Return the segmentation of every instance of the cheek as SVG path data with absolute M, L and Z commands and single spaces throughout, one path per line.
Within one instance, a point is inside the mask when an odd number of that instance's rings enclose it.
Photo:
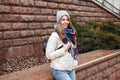
M 61 23 L 62 25 L 67 24 L 69 24 L 69 21 L 61 21 Z
M 71 22 L 67 21 L 67 25 L 68 24 Z
M 61 25 L 64 25 L 64 21 L 61 21 Z

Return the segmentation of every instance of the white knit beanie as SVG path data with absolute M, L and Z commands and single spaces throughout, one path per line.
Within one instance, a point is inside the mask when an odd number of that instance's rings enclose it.
M 57 23 L 58 23 L 62 16 L 67 15 L 70 19 L 70 15 L 68 14 L 69 13 L 64 10 L 60 10 L 58 11 L 57 12 L 57 17 L 56 15 Z

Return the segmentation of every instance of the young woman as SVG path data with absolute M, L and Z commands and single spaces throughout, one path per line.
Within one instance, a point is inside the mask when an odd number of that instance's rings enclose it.
M 53 76 L 54 76 L 56 80 L 76 80 L 75 69 L 76 65 L 77 67 L 78 61 L 78 55 L 77 51 L 76 38 L 76 34 L 75 29 L 72 24 L 70 19 L 70 15 L 65 11 L 63 10 L 59 10 L 61 11 L 57 11 L 57 24 L 55 26 L 55 31 L 53 32 L 52 33 L 49 38 L 46 49 L 46 57 L 51 60 L 51 67 L 53 71 Z

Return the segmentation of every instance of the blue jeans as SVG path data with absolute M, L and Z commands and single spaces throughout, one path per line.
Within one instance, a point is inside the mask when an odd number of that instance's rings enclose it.
M 56 80 L 76 80 L 75 70 L 59 70 L 53 69 L 53 76 L 54 76 Z

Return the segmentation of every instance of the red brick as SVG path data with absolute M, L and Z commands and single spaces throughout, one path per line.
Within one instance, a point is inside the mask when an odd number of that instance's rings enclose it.
M 48 22 L 44 23 L 41 23 L 42 28 L 44 28 L 53 27 L 54 29 L 53 24 L 51 23 L 46 23 Z
M 99 15 L 97 13 L 89 12 L 84 15 L 85 16 L 90 17 L 94 17 L 92 16 L 96 17 Z
M 25 46 L 21 46 L 20 49 L 19 55 L 22 56 L 28 56 L 34 54 L 34 53 L 32 45 L 27 45 Z
M 4 48 L 4 41 L 2 40 L 0 40 L 0 49 Z
M 80 12 L 80 14 L 78 15 L 83 16 L 87 16 L 87 13 L 85 12 Z
M 3 37 L 2 32 L 0 32 L 0 41 Z
M 7 52 L 7 48 L 0 48 L 0 65 L 4 64 L 5 57 Z
M 12 46 L 12 40 L 8 39 L 10 40 L 4 40 L 5 47 L 9 47 Z
M 91 68 L 93 72 L 93 74 L 97 73 L 98 71 L 98 66 L 96 66 L 98 65 L 94 66 Z
M 93 17 L 92 19 L 90 16 L 89 20 L 94 21 L 98 19 Z
M 95 80 L 95 75 L 90 75 L 92 76 L 87 77 L 85 80 Z M 84 79 L 83 78 L 83 80 L 84 80 Z
M 84 6 L 83 10 L 87 12 L 90 11 L 90 7 Z
M 100 63 L 98 66 L 98 70 L 101 71 L 107 68 L 108 68 L 108 62 L 102 62 L 104 63 Z
M 120 62 L 120 56 L 117 57 L 118 62 Z
M 48 21 L 55 21 L 56 19 L 56 17 L 54 16 L 48 16 Z
M 86 4 L 91 7 L 97 7 L 97 5 L 93 3 L 89 2 Z
M 59 3 L 65 1 L 63 0 L 53 0 L 53 2 L 58 2 Z
M 0 17 L 0 21 L 19 21 L 19 15 L 13 14 L 1 14 Z
M 100 73 L 95 74 L 95 79 L 93 80 L 102 80 L 103 75 L 102 72 L 98 72 Z
M 12 25 L 12 29 L 15 30 L 27 29 L 27 23 L 13 23 Z
M 22 56 L 24 55 L 20 55 L 20 47 L 22 46 L 18 46 L 16 47 L 12 47 L 13 53 L 12 57 Z
M 81 71 L 76 74 L 77 78 L 77 80 L 82 80 L 86 78 L 87 78 L 86 73 L 86 72 L 87 71 L 83 70 Z
M 56 3 L 48 3 L 48 7 L 51 8 L 57 8 L 58 6 L 58 4 Z
M 39 8 L 35 8 L 31 7 L 33 8 L 28 7 L 27 10 L 28 11 L 25 13 L 31 14 L 40 14 L 41 13 L 41 9 Z
M 77 7 L 74 5 L 67 5 L 68 9 L 73 10 L 75 10 Z
M 24 45 L 28 43 L 27 41 L 28 40 L 24 38 L 22 39 L 13 39 L 12 42 L 12 46 L 15 46 Z
M 80 1 L 80 4 L 86 6 L 88 5 L 86 1 Z
M 108 68 L 104 70 L 103 73 L 103 78 L 110 76 L 112 73 L 112 68 Z
M 32 0 L 20 0 L 20 5 L 29 6 L 34 6 L 34 1 Z
M 91 76 L 94 72 L 93 73 L 93 68 L 89 68 L 87 69 L 86 70 L 86 77 Z
M 34 31 L 32 30 L 25 30 L 20 32 L 21 36 L 21 37 L 34 36 Z
M 9 4 L 15 5 L 19 5 L 20 1 L 19 3 L 19 0 L 9 0 Z
M 72 3 L 72 0 L 65 0 L 62 2 L 67 3 Z
M 42 1 L 38 1 L 36 0 L 35 2 L 35 6 L 42 7 L 47 7 L 47 2 Z
M 117 72 L 116 70 L 116 75 L 117 79 L 120 79 L 120 68 Z
M 16 38 L 21 37 L 20 34 L 20 32 L 18 31 L 6 31 L 3 33 L 3 37 L 6 38 Z
M 27 45 L 26 48 L 27 52 L 27 56 L 28 55 L 34 54 L 33 46 L 31 45 Z M 24 48 L 23 47 L 23 49 L 24 49 Z
M 117 79 L 116 74 L 117 73 L 114 73 L 108 77 L 108 80 L 118 80 L 120 79 Z
M 6 13 L 10 12 L 10 6 L 0 5 L 0 14 L 2 12 Z
M 49 15 L 53 13 L 52 9 L 41 9 L 41 14 L 45 14 Z
M 20 15 L 20 21 L 34 21 L 35 20 L 35 16 L 33 15 Z
M 59 4 L 58 7 L 60 9 L 66 9 L 67 8 L 67 4 Z
M 12 55 L 12 50 L 13 52 L 12 48 L 8 48 L 8 50 L 5 57 L 8 58 L 10 58 Z
M 40 43 L 36 43 L 38 44 L 33 44 L 33 48 L 35 52 L 36 53 L 34 53 L 36 57 L 39 57 L 37 58 L 41 61 L 44 61 L 45 59 L 44 58 L 43 49 L 43 45 Z M 47 76 L 48 76 L 48 75 L 47 74 Z
M 36 43 L 40 43 L 44 40 L 40 37 L 31 37 L 27 39 L 27 41 L 29 44 L 33 43 L 31 44 Z
M 1 3 L 0 4 L 9 4 L 9 0 L 1 0 Z
M 41 27 L 40 23 L 36 23 L 34 22 L 32 23 L 28 23 L 28 29 L 41 29 Z
M 40 15 L 36 15 L 35 17 L 35 21 L 48 21 L 47 16 Z
M 87 77 L 89 78 L 83 79 L 84 80 L 91 80 L 91 77 Z M 79 80 L 79 79 L 78 78 L 78 80 Z
M 49 35 L 55 30 L 53 29 L 48 29 L 47 32 Z
M 120 70 L 120 64 L 114 64 L 116 65 L 112 66 L 113 72 L 115 72 L 119 70 Z
M 40 35 L 38 36 L 42 35 L 42 32 L 44 31 L 40 30 L 34 30 L 35 36 L 37 36 Z
M 3 30 L 10 30 L 11 28 L 11 23 L 0 23 L 0 31 Z
M 101 17 L 103 16 L 103 13 L 96 13 L 96 16 Z
M 20 7 L 12 6 L 11 8 L 11 12 L 14 13 L 27 13 L 27 8 L 25 7 Z
M 72 1 L 72 3 L 76 5 L 80 5 L 80 0 L 76 0 Z
M 88 9 L 90 10 L 88 11 L 95 12 L 96 10 L 96 8 L 92 7 Z
M 114 18 L 116 22 L 120 20 L 118 18 Z M 120 24 L 120 22 L 117 23 Z
M 72 13 L 70 14 L 78 16 L 80 14 L 79 11 L 72 11 Z
M 116 64 L 117 63 L 117 59 L 115 58 L 111 59 L 108 61 L 108 66 L 112 66 Z
M 84 6 L 76 6 L 76 10 L 80 11 L 83 10 Z

